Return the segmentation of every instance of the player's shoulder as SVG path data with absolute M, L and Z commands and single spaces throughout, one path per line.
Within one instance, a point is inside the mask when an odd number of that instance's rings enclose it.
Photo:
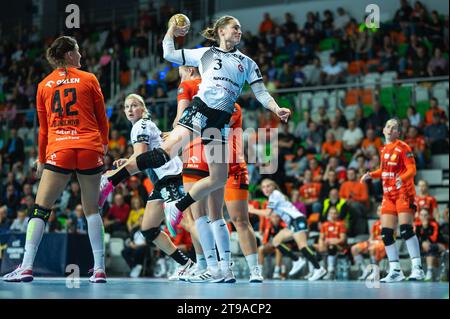
M 156 124 L 149 118 L 145 117 L 143 117 L 134 124 L 132 129 L 137 130 L 142 130 L 140 131 L 146 130 L 153 129 L 157 128 Z
M 279 190 L 275 190 L 270 194 L 269 199 L 271 199 L 278 200 L 284 197 L 280 191 Z

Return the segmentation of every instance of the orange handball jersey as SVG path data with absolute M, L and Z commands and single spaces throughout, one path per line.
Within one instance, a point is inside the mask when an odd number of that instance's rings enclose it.
M 181 82 L 178 88 L 177 97 L 177 102 L 179 102 L 184 99 L 191 101 L 192 101 L 193 97 L 197 94 L 199 86 L 201 82 L 201 78 L 196 78 L 198 79 L 188 80 Z
M 331 239 L 336 238 L 334 239 L 339 239 L 341 234 L 344 233 L 344 235 L 347 231 L 345 227 L 345 225 L 343 221 L 339 221 L 333 222 L 328 221 L 324 223 L 323 223 L 321 227 L 320 233 L 324 234 L 325 239 Z
M 67 68 L 67 72 L 62 68 L 57 68 L 38 84 L 36 104 L 40 126 L 39 131 L 39 160 L 42 164 L 50 154 L 65 149 L 84 149 L 96 151 L 103 154 L 103 145 L 108 145 L 108 121 L 106 116 L 104 100 L 99 83 L 93 74 L 73 68 Z
M 382 240 L 381 233 L 381 228 L 382 230 L 381 224 L 381 220 L 378 220 L 372 225 L 371 232 L 373 240 Z
M 415 204 L 417 207 L 417 212 L 420 212 L 421 209 L 427 209 L 431 217 L 434 218 L 434 210 L 438 208 L 437 202 L 435 197 L 428 195 L 426 196 L 416 196 L 415 199 Z
M 377 178 L 381 177 L 382 181 L 384 195 L 392 199 L 397 198 L 401 195 L 405 195 L 409 197 L 415 197 L 414 176 L 416 171 L 414 155 L 410 147 L 405 142 L 398 140 L 394 142 L 386 145 L 381 149 L 381 169 L 371 173 L 372 177 Z M 396 178 L 401 176 L 402 182 L 400 189 L 396 188 Z

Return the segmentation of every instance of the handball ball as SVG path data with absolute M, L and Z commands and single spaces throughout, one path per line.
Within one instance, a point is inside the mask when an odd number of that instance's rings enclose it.
M 169 28 L 173 21 L 175 21 L 176 25 L 179 27 L 183 27 L 187 25 L 189 30 L 190 25 L 190 21 L 188 17 L 186 15 L 182 14 L 174 14 L 170 19 L 168 23 Z

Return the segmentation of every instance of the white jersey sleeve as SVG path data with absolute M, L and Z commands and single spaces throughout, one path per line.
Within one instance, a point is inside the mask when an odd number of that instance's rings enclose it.
M 149 150 L 159 146 L 162 140 L 160 136 L 161 132 L 155 124 L 155 123 L 148 119 L 143 118 L 138 121 L 133 125 L 130 136 L 132 144 L 141 143 L 147 144 L 149 146 Z
M 262 81 L 263 81 L 263 78 L 259 68 L 257 64 L 251 59 L 247 57 L 246 62 L 248 65 L 246 69 L 247 71 L 248 69 L 246 81 L 251 85 L 257 82 Z
M 198 67 L 200 63 L 201 59 L 206 51 L 210 49 L 209 47 L 202 47 L 204 48 L 190 49 L 183 49 L 181 50 L 182 58 L 182 65 Z
M 269 197 L 267 207 L 268 208 L 275 210 L 285 199 L 283 194 L 280 191 L 276 190 L 275 189 Z

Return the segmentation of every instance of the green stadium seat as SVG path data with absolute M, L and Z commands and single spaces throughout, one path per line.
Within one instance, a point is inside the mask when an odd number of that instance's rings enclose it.
M 323 40 L 322 40 L 319 45 L 319 49 L 322 51 L 331 50 L 335 51 L 339 51 L 340 49 L 340 40 L 335 38 L 327 38 Z
M 281 55 L 277 55 L 274 59 L 276 66 L 281 67 L 284 62 L 289 61 L 289 55 L 285 54 L 279 54 Z
M 369 116 L 373 113 L 373 109 L 372 105 L 363 105 L 363 109 L 364 117 L 368 117 Z
M 403 57 L 405 57 L 406 56 L 409 45 L 407 43 L 403 43 L 399 45 L 397 52 L 398 56 Z
M 422 116 L 424 118 L 427 111 L 429 110 L 430 106 L 430 101 L 418 101 L 416 105 L 417 112 L 419 112 Z

